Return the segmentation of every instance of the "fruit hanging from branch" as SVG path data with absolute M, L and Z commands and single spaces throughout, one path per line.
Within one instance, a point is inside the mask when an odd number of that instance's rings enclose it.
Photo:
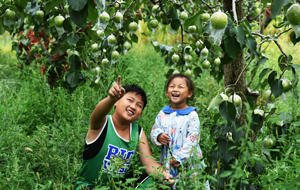
M 54 21 L 56 26 L 58 27 L 62 27 L 63 25 L 63 23 L 65 19 L 63 16 L 59 15 L 55 17 Z
M 287 20 L 289 21 L 295 33 L 297 39 L 300 35 L 300 5 L 298 4 L 292 4 L 294 5 L 290 6 L 286 13 Z

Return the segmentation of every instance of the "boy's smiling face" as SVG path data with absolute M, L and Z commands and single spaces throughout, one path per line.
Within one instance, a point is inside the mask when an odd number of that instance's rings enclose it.
M 130 122 L 130 123 L 135 121 L 141 117 L 144 104 L 143 100 L 141 96 L 142 95 L 136 95 L 136 93 L 134 92 L 127 92 L 124 96 L 115 103 L 116 108 L 115 109 L 115 114 L 119 115 L 122 118 Z

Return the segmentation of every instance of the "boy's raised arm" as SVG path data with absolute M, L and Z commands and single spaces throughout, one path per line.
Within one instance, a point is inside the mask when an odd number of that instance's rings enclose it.
M 125 94 L 125 90 L 121 85 L 121 76 L 118 76 L 117 83 L 117 84 L 112 87 L 109 91 L 109 96 L 98 103 L 91 116 L 90 125 L 90 130 L 97 130 L 101 129 L 104 124 L 106 120 L 106 116 L 110 111 L 113 107 L 116 102 Z

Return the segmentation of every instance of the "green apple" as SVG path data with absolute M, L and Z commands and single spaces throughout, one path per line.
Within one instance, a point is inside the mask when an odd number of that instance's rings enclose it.
M 272 148 L 275 144 L 276 144 L 274 140 L 268 137 L 266 137 L 263 142 L 263 146 L 268 149 Z
M 210 17 L 210 14 L 206 13 L 203 13 L 201 17 L 202 21 L 205 22 L 209 21 Z
M 241 105 L 242 101 L 241 97 L 238 95 L 236 94 L 235 93 L 233 98 L 235 99 L 233 99 L 232 98 L 232 94 L 229 98 L 229 102 L 231 102 L 232 103 L 237 107 L 239 107 Z M 233 102 L 231 101 L 233 100 L 234 101 Z
M 184 56 L 184 60 L 189 63 L 191 63 L 193 61 L 193 57 L 189 54 L 185 54 Z
M 179 74 L 180 72 L 178 70 L 174 70 L 173 74 Z
M 200 53 L 201 57 L 207 57 L 209 52 L 209 51 L 206 47 L 202 49 Z
M 213 28 L 218 30 L 219 29 L 224 29 L 227 25 L 227 15 L 224 13 L 220 11 L 216 12 L 211 16 L 211 25 Z
M 113 52 L 112 50 L 111 59 L 113 60 L 117 60 L 119 57 L 119 52 L 115 50 Z
M 155 19 L 154 19 L 150 21 L 150 26 L 152 29 L 156 29 L 158 26 L 158 21 Z
M 117 23 L 121 23 L 123 20 L 123 14 L 122 13 L 118 11 L 115 16 L 114 19 L 115 22 Z
M 127 50 L 131 48 L 131 44 L 127 41 L 126 42 L 125 41 L 123 45 L 124 49 L 126 49 Z
M 189 69 L 187 69 L 184 74 L 188 77 L 192 77 L 192 71 Z
M 192 34 L 196 33 L 197 31 L 197 27 L 194 25 L 192 25 L 188 27 L 188 32 Z
M 102 30 L 97 30 L 97 35 L 99 38 L 103 38 L 105 35 L 104 31 Z
M 95 70 L 98 75 L 101 71 L 100 67 L 96 67 Z
M 283 92 L 287 92 L 292 88 L 292 84 L 290 80 L 283 78 L 285 79 L 282 79 Z
M 254 112 L 254 114 L 258 114 L 262 116 L 264 115 L 264 111 L 260 109 L 255 109 Z
M 104 64 L 105 65 L 109 63 L 109 60 L 107 58 L 103 58 L 105 59 L 102 59 L 101 64 Z
M 60 16 L 56 16 L 54 20 L 56 26 L 58 27 L 62 27 L 63 25 L 63 23 L 65 19 L 63 16 L 59 15 Z
M 5 17 L 9 20 L 13 20 L 14 19 L 16 15 L 15 11 L 9 10 L 11 9 L 6 9 L 5 14 L 4 12 Z
M 101 13 L 99 17 L 100 18 L 100 22 L 103 23 L 108 23 L 110 19 L 110 17 L 108 13 L 104 11 L 104 12 Z
M 154 5 L 152 8 L 152 13 L 156 14 L 159 10 L 159 5 Z
M 182 11 L 181 13 L 180 11 L 179 18 L 179 19 L 185 21 L 188 17 L 188 13 L 186 11 Z
M 93 52 L 95 52 L 99 51 L 98 46 L 98 45 L 99 44 L 95 43 L 93 44 L 92 44 L 91 48 Z
M 263 98 L 266 102 L 269 98 L 270 96 L 271 95 L 271 96 L 270 100 L 268 100 L 272 103 L 276 102 L 275 101 L 275 96 L 272 94 L 272 95 L 271 94 L 272 92 L 271 91 L 270 89 L 266 91 L 263 96 Z
M 178 57 L 180 56 L 176 54 L 176 53 L 174 53 L 171 58 L 171 59 L 173 63 L 177 63 L 178 62 L 180 57 Z
M 116 37 L 112 34 L 110 35 L 109 35 L 107 39 L 109 44 L 114 45 L 118 42 L 117 41 Z
M 214 64 L 218 66 L 221 64 L 221 61 L 219 57 L 214 60 Z
M 196 47 L 199 49 L 202 49 L 204 46 L 204 44 L 202 40 L 198 40 L 196 43 Z
M 134 32 L 135 31 L 138 29 L 138 24 L 135 22 L 131 22 L 129 25 L 129 30 Z
M 95 84 L 99 84 L 100 82 L 100 78 L 98 78 L 95 80 Z
M 44 18 L 44 12 L 41 10 L 37 10 L 35 14 L 35 16 L 37 20 L 42 21 Z
M 286 15 L 287 18 L 290 23 L 290 24 L 295 25 L 300 25 L 300 5 L 298 4 L 292 4 L 294 5 L 290 6 L 291 7 L 287 10 Z
M 220 95 L 222 96 L 223 101 L 228 101 L 228 96 L 225 94 L 221 93 Z
M 204 60 L 202 63 L 202 67 L 205 69 L 208 69 L 210 66 L 210 62 L 208 60 Z

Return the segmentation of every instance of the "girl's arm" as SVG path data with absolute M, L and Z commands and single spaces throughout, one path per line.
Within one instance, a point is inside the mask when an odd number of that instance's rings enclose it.
M 163 129 L 162 128 L 160 119 L 161 115 L 161 111 L 156 117 L 154 126 L 152 128 L 150 136 L 151 137 L 151 141 L 155 146 L 159 146 L 163 145 L 158 141 L 158 136 L 163 133 L 164 133 Z
M 174 152 L 174 153 L 173 157 L 181 164 L 186 161 L 189 157 L 193 155 L 192 153 L 196 150 L 199 143 L 200 137 L 200 122 L 197 114 L 194 110 L 191 114 L 189 119 L 190 119 L 187 131 L 188 132 L 186 138 L 183 139 L 183 145 L 179 151 Z

